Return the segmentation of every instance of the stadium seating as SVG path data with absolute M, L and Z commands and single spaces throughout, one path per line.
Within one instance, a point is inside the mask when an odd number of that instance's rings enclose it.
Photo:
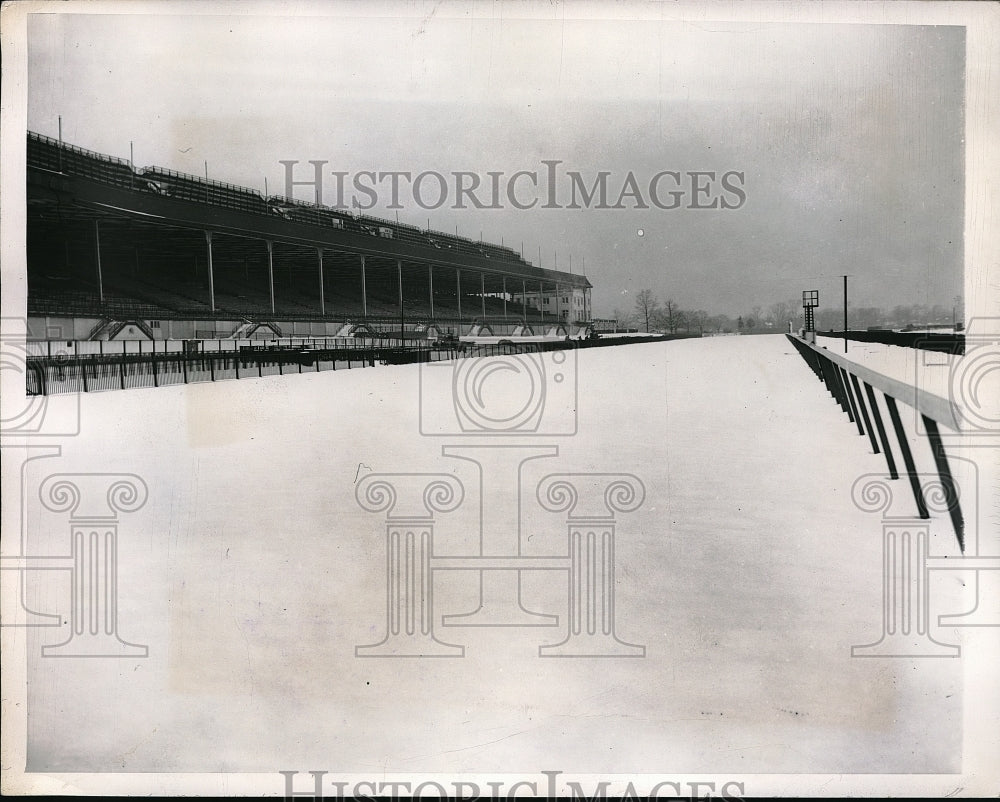
M 215 311 L 210 308 L 206 271 L 171 263 L 172 257 L 159 253 L 139 274 L 130 262 L 128 269 L 110 244 L 103 268 L 104 302 L 84 271 L 67 270 L 64 276 L 33 263 L 46 250 L 44 229 L 40 229 L 29 263 L 29 313 L 55 315 L 203 318 L 234 316 L 262 319 L 314 319 L 321 316 L 315 270 L 307 270 L 301 254 L 292 256 L 287 269 L 275 274 L 275 312 L 258 263 L 253 274 L 235 271 L 216 261 L 214 276 Z M 407 246 L 436 249 L 451 258 L 468 256 L 513 266 L 532 266 L 511 248 L 381 218 L 277 196 L 264 197 L 254 190 L 154 166 L 135 171 L 128 161 L 89 151 L 28 131 L 27 162 L 29 168 L 77 176 L 136 191 L 287 220 L 327 230 L 335 229 L 389 239 Z M 362 305 L 359 283 L 353 271 L 356 257 L 331 251 L 324 296 L 325 319 L 362 317 L 394 319 L 400 315 L 395 275 L 384 274 L 385 263 L 369 262 L 366 308 Z M 454 295 L 454 280 L 435 281 L 434 317 L 445 320 L 461 317 L 504 317 L 503 300 L 478 297 L 479 279 L 463 278 L 461 302 Z M 403 314 L 407 318 L 430 320 L 431 304 L 425 294 L 408 289 Z M 528 319 L 556 322 L 557 316 L 528 308 Z M 512 300 L 506 304 L 508 319 L 521 318 L 522 305 Z M 519 292 L 519 278 L 508 289 Z
M 137 172 L 137 177 L 147 190 L 180 199 L 220 206 L 237 210 L 262 214 L 271 214 L 271 210 L 260 194 L 249 189 L 157 167 L 146 167 Z

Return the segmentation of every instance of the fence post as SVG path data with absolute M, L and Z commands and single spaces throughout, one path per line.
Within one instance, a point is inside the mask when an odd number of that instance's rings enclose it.
M 882 446 L 891 479 L 898 479 L 898 474 L 886 432 L 877 403 L 873 388 L 866 382 L 864 382 L 866 393 Z
M 964 520 L 960 506 L 958 491 L 949 467 L 942 440 L 936 422 L 925 415 L 921 415 L 927 434 L 942 486 L 949 504 L 948 510 L 961 550 L 964 554 Z
M 125 384 L 125 373 L 124 364 L 125 360 L 124 353 L 124 346 L 123 349 L 123 354 L 121 360 L 119 364 L 120 368 L 120 376 L 121 388 L 122 390 L 126 389 Z
M 883 393 L 895 431 L 916 503 L 920 519 L 928 519 L 930 516 L 925 503 L 919 481 L 914 461 L 907 441 L 907 437 L 902 425 L 895 400 L 892 396 Z
M 858 409 L 856 405 L 852 388 L 850 382 L 852 375 L 846 369 L 841 368 L 845 388 L 852 413 L 853 421 L 856 425 L 860 437 L 865 434 Z

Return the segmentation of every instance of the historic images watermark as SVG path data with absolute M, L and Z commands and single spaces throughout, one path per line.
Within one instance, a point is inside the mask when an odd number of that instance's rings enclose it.
M 745 795 L 744 782 L 733 780 L 651 779 L 645 782 L 633 780 L 570 779 L 560 770 L 542 770 L 539 776 L 527 776 L 480 782 L 465 780 L 401 780 L 373 779 L 336 780 L 327 778 L 328 771 L 301 772 L 284 770 L 278 773 L 284 777 L 284 798 L 290 802 L 297 797 L 308 797 L 316 800 L 375 797 L 391 799 L 452 798 L 469 801 L 525 798 L 568 798 L 586 800 L 609 799 L 742 799 Z M 299 774 L 306 775 L 297 780 Z
M 559 643 L 539 645 L 538 657 L 646 657 L 645 647 L 620 638 L 616 626 L 616 545 L 618 516 L 638 511 L 646 497 L 641 478 L 627 472 L 563 472 L 547 474 L 526 492 L 525 465 L 559 456 L 558 440 L 578 432 L 577 351 L 568 344 L 557 350 L 460 358 L 420 364 L 419 433 L 441 444 L 440 457 L 474 466 L 473 486 L 468 487 L 453 473 L 371 473 L 356 482 L 356 500 L 366 511 L 385 515 L 385 635 L 380 642 L 356 646 L 356 657 L 464 657 L 465 647 L 440 634 L 440 628 L 485 627 L 559 627 L 561 615 L 529 609 L 522 595 L 522 578 L 537 571 L 562 574 L 566 595 L 565 636 Z M 441 554 L 435 548 L 435 529 L 441 518 L 466 503 L 478 506 L 478 546 L 472 554 Z M 433 604 L 435 577 L 448 570 L 478 574 L 478 596 L 469 599 L 469 609 L 438 617 Z M 545 556 L 525 553 L 524 518 L 542 512 L 565 515 L 565 533 L 552 535 L 555 546 L 561 539 L 565 546 Z
M 391 210 L 417 207 L 426 210 L 442 209 L 582 209 L 739 210 L 747 203 L 746 172 L 737 170 L 662 170 L 646 175 L 630 170 L 622 174 L 607 170 L 583 172 L 562 167 L 562 159 L 543 159 L 536 168 L 511 172 L 462 170 L 443 173 L 434 170 L 414 171 L 404 170 L 384 171 L 364 170 L 355 172 L 326 170 L 327 160 L 307 160 L 312 167 L 312 178 L 304 178 L 309 168 L 295 169 L 300 160 L 278 160 L 284 169 L 286 199 L 294 199 L 296 187 L 312 188 L 314 203 L 332 208 L 365 211 L 381 206 Z
M 918 357 L 916 364 L 915 385 L 917 389 L 933 389 L 938 382 L 935 374 L 946 373 L 948 399 L 954 412 L 954 428 L 946 427 L 940 433 L 945 442 L 966 447 L 981 447 L 1000 448 L 1000 318 L 977 317 L 970 320 L 963 336 L 960 356 L 956 353 L 957 349 L 943 352 L 922 347 L 925 342 L 917 341 Z M 928 434 L 926 422 L 918 412 L 916 419 L 917 431 L 921 434 Z
M 71 357 L 72 341 L 59 340 L 64 334 L 60 327 L 52 327 L 44 333 L 44 338 L 31 331 L 26 318 L 4 317 L 0 319 L 0 385 L 4 389 L 0 401 L 0 438 L 5 446 L 30 440 L 35 444 L 76 436 L 80 430 L 80 404 L 79 391 L 73 392 L 59 402 L 57 412 L 45 391 L 46 383 L 66 381 L 66 369 Z
M 851 495 L 858 509 L 882 514 L 882 634 L 876 642 L 852 647 L 852 657 L 959 657 L 960 645 L 941 642 L 934 626 L 963 627 L 1000 627 L 1000 615 L 983 600 L 993 597 L 986 585 L 1000 577 L 1000 546 L 993 533 L 981 531 L 979 498 L 989 496 L 990 488 L 984 485 L 976 454 L 1000 446 L 1000 319 L 972 318 L 960 347 L 944 352 L 933 340 L 917 344 L 914 383 L 917 393 L 938 391 L 945 385 L 950 416 L 942 414 L 939 421 L 915 407 L 914 432 L 929 445 L 938 473 L 917 473 L 901 428 L 896 429 L 912 500 L 904 488 L 894 494 L 899 471 L 889 475 L 864 475 L 856 481 Z M 969 574 L 974 601 L 972 610 L 939 614 L 935 623 L 932 616 L 932 576 L 941 571 L 963 571 Z M 961 556 L 939 557 L 929 553 L 933 520 L 948 515 L 962 548 Z
M 4 570 L 17 571 L 19 583 L 9 585 L 18 594 L 12 605 L 6 598 L 4 626 L 56 627 L 64 638 L 61 642 L 41 646 L 42 657 L 107 657 L 146 658 L 149 647 L 124 640 L 118 633 L 118 543 L 120 515 L 136 512 L 145 506 L 149 491 L 142 478 L 134 474 L 102 473 L 55 473 L 47 476 L 38 487 L 38 497 L 43 508 L 56 515 L 67 514 L 68 552 L 61 554 L 28 554 L 22 530 L 19 554 L 4 554 L 0 565 Z M 70 592 L 64 608 L 69 614 L 32 610 L 25 597 L 25 579 L 28 572 L 68 572 Z M 48 454 L 25 454 L 21 473 L 23 478 L 28 461 Z

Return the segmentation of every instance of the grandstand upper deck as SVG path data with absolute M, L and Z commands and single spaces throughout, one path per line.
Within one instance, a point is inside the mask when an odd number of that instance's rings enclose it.
M 315 230 L 316 245 L 321 247 L 331 234 L 343 232 L 344 238 L 360 235 L 374 239 L 367 245 L 357 239 L 336 246 L 362 253 L 370 248 L 385 250 L 386 241 L 391 240 L 397 254 L 426 263 L 439 261 L 532 279 L 539 278 L 579 287 L 591 287 L 585 276 L 537 267 L 508 247 L 369 215 L 357 214 L 304 201 L 277 196 L 266 197 L 254 189 L 150 165 L 137 170 L 129 161 L 88 150 L 30 131 L 27 135 L 27 166 L 31 169 L 86 179 L 137 193 L 141 197 L 153 196 L 254 215 L 270 221 L 270 225 L 260 227 L 274 231 L 273 224 L 283 222 L 306 226 Z

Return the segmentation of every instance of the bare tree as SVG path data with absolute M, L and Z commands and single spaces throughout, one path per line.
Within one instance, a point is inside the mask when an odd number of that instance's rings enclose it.
M 691 317 L 693 324 L 698 326 L 699 332 L 700 334 L 704 334 L 705 327 L 708 324 L 709 316 L 706 310 L 697 310 L 691 313 Z
M 796 311 L 793 303 L 783 301 L 772 304 L 769 308 L 769 316 L 776 330 L 782 330 L 786 327 L 787 323 L 795 317 Z
M 613 316 L 615 321 L 616 329 L 628 329 L 634 321 L 635 316 L 633 312 L 620 310 L 616 308 L 613 312 Z
M 682 322 L 679 315 L 679 309 L 677 303 L 670 298 L 664 303 L 663 314 L 664 324 L 671 334 L 676 333 L 677 328 Z
M 654 318 L 659 307 L 659 303 L 651 289 L 643 289 L 636 295 L 635 304 L 635 311 L 638 316 L 644 323 L 647 334 L 650 329 L 650 321 Z

